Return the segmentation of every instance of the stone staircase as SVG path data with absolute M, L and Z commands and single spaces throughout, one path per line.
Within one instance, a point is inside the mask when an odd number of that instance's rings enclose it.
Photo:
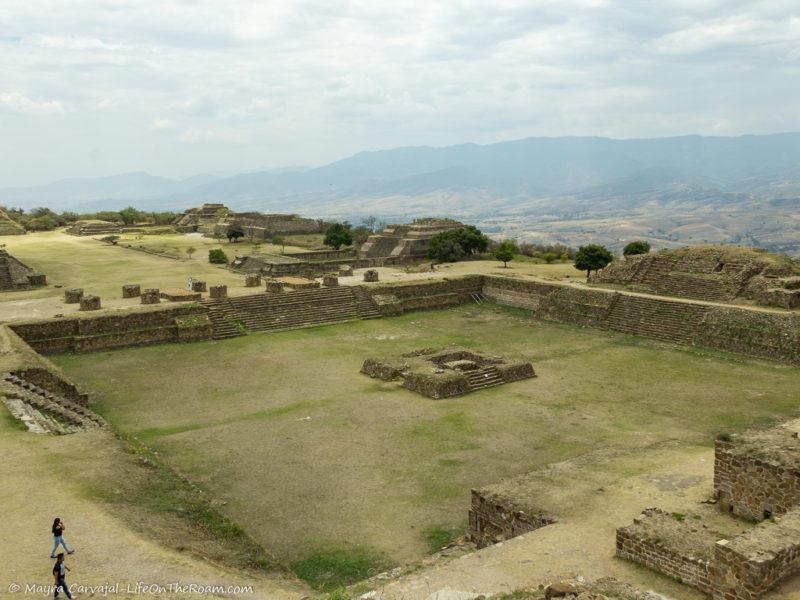
M 204 300 L 203 304 L 209 309 L 209 317 L 214 327 L 214 339 L 222 339 L 242 334 L 242 325 L 246 331 L 273 331 L 295 329 L 362 319 L 369 319 L 381 316 L 372 300 L 364 290 L 356 286 L 341 286 L 337 287 L 291 291 L 277 294 L 257 294 L 217 300 Z
M 482 369 L 466 372 L 467 379 L 469 384 L 470 390 L 474 391 L 502 384 L 503 380 L 495 366 L 489 366 Z
M 239 336 L 244 335 L 244 331 L 238 325 L 236 318 L 236 312 L 227 297 L 223 299 L 207 299 L 202 301 L 208 310 L 208 316 L 213 328 L 213 339 L 226 339 Z
M 70 399 L 43 389 L 12 374 L 6 374 L 0 382 L 0 393 L 4 396 L 6 404 L 15 415 L 28 425 L 29 430 L 36 432 L 40 429 L 52 434 L 64 434 L 94 428 L 108 426 L 104 419 L 86 407 Z M 31 421 L 37 425 L 32 427 Z
M 694 333 L 708 309 L 702 305 L 622 294 L 616 294 L 610 305 L 604 321 L 606 327 L 616 331 L 678 343 L 692 345 L 694 337 Z
M 13 290 L 15 286 L 12 278 L 10 272 L 8 264 L 4 257 L 0 257 L 0 290 Z

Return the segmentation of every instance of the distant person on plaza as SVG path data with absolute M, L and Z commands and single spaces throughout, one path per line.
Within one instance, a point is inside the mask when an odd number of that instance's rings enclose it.
M 189 277 L 188 278 L 188 290 L 191 291 L 192 291 L 193 285 L 193 280 L 191 276 Z
M 65 530 L 65 523 L 59 518 L 55 518 L 51 529 L 54 540 L 54 546 L 50 556 L 50 558 L 55 558 L 56 551 L 61 544 L 66 551 L 69 555 L 75 551 L 70 549 L 64 539 L 63 534 Z
M 68 599 L 72 599 L 73 597 L 70 592 L 65 578 L 66 576 L 66 572 L 70 570 L 64 563 L 64 553 L 58 553 L 56 562 L 53 567 L 54 582 L 55 584 L 54 598 L 58 598 L 59 594 L 59 590 L 63 590 Z

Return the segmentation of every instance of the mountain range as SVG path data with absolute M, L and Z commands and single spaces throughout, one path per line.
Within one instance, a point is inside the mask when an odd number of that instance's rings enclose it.
M 28 208 L 39 206 L 82 212 L 119 208 L 131 204 L 145 210 L 180 210 L 206 202 L 222 202 L 237 211 L 289 212 L 328 218 L 351 218 L 372 215 L 388 220 L 403 220 L 418 216 L 443 215 L 478 223 L 487 231 L 524 240 L 578 244 L 592 239 L 617 247 L 632 236 L 644 237 L 664 246 L 703 242 L 747 243 L 795 253 L 800 252 L 800 134 L 794 133 L 732 137 L 685 136 L 668 138 L 619 140 L 596 137 L 529 138 L 486 145 L 464 144 L 445 147 L 409 147 L 360 153 L 321 167 L 258 171 L 226 177 L 200 175 L 179 181 L 138 172 L 102 178 L 68 179 L 37 187 L 0 189 L 0 204 Z

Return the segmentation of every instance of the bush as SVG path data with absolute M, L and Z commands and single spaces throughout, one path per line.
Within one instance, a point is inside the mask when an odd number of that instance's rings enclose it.
M 209 263 L 218 264 L 227 264 L 228 260 L 226 255 L 222 249 L 209 249 Z
M 650 246 L 649 242 L 642 240 L 639 240 L 628 243 L 624 248 L 623 251 L 623 256 L 639 255 L 649 253 L 651 247 Z

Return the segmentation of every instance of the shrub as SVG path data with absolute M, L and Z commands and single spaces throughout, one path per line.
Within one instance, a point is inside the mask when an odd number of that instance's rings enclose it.
M 218 264 L 227 264 L 228 260 L 226 255 L 222 249 L 209 249 L 209 263 Z
M 650 246 L 649 242 L 642 240 L 637 240 L 629 243 L 624 247 L 623 251 L 623 255 L 626 256 L 645 254 L 650 251 Z

